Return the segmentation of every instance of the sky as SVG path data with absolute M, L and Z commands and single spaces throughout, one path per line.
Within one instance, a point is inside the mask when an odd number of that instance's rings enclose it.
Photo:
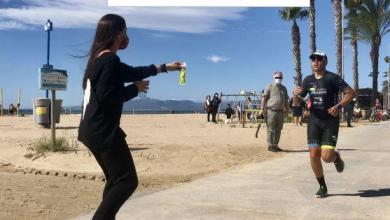
M 87 54 L 93 39 L 97 22 L 106 13 L 120 14 L 126 19 L 130 41 L 129 48 L 118 53 L 122 62 L 135 66 L 166 63 L 176 60 L 187 62 L 187 85 L 179 86 L 179 72 L 172 72 L 151 77 L 148 98 L 165 99 L 203 101 L 206 95 L 221 92 L 225 94 L 237 94 L 242 90 L 259 92 L 272 82 L 272 74 L 276 71 L 282 71 L 284 75 L 283 83 L 291 93 L 293 88 L 294 62 L 292 50 L 291 31 L 292 23 L 281 20 L 278 11 L 282 8 L 270 7 L 237 7 L 190 7 L 186 8 L 174 7 L 107 7 L 107 0 L 0 0 L 0 86 L 4 93 L 4 107 L 16 102 L 18 89 L 22 90 L 21 108 L 32 108 L 32 99 L 45 97 L 45 91 L 39 89 L 38 70 L 46 61 L 47 34 L 42 27 L 48 18 L 54 23 L 54 29 L 51 33 L 51 43 L 50 62 L 55 68 L 68 70 L 69 81 L 66 91 L 57 91 L 56 96 L 63 100 L 63 106 L 80 106 L 83 98 L 81 83 L 86 65 L 86 58 L 76 58 Z M 317 48 L 328 53 L 328 70 L 335 72 L 335 41 L 333 7 L 330 1 L 316 1 L 316 18 Z M 370 46 L 359 42 L 359 56 L 360 88 L 371 87 L 372 80 L 368 75 L 371 71 L 371 64 L 369 54 Z M 309 19 L 298 22 L 301 34 L 301 55 L 303 76 L 310 74 L 310 62 L 308 58 L 310 54 Z M 390 55 L 390 34 L 382 42 L 379 61 L 380 83 L 384 80 L 383 73 L 389 68 L 383 57 Z M 352 85 L 351 48 L 349 41 L 345 41 L 345 80 Z

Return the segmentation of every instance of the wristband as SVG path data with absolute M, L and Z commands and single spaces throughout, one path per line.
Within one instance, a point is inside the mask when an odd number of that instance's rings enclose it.
M 336 106 L 338 110 L 340 110 L 344 107 L 340 104 L 337 104 Z
M 161 66 L 160 64 L 160 71 L 163 72 L 167 72 L 167 69 L 166 64 L 162 64 Z

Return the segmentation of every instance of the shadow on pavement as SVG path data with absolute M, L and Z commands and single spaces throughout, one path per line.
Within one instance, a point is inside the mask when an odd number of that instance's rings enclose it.
M 390 196 L 390 188 L 384 188 L 386 189 L 370 190 L 359 190 L 359 192 L 354 194 L 330 194 L 327 196 L 352 196 L 369 197 L 379 197 Z
M 337 148 L 337 150 L 342 151 L 354 151 L 358 149 L 350 148 Z
M 292 150 L 294 149 L 290 150 L 289 149 L 281 151 L 283 152 L 292 153 L 296 153 L 309 152 L 309 150 Z

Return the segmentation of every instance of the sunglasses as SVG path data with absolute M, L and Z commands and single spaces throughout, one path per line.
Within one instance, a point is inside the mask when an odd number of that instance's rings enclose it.
M 318 61 L 322 61 L 325 59 L 322 57 L 312 57 L 311 59 L 313 62 L 317 60 Z
M 282 79 L 282 77 L 273 77 L 276 79 Z

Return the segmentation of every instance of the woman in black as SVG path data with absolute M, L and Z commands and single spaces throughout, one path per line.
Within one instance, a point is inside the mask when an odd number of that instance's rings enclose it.
M 120 16 L 112 14 L 107 14 L 100 19 L 98 23 L 94 41 L 89 53 L 89 58 L 83 81 L 84 96 L 83 109 L 79 130 L 79 140 L 87 146 L 95 157 L 104 172 L 106 183 L 104 188 L 102 200 L 93 217 L 93 220 L 103 219 L 108 220 L 115 219 L 116 214 L 122 205 L 131 195 L 136 189 L 138 182 L 135 166 L 128 146 L 125 139 L 126 135 L 120 127 L 120 120 L 122 112 L 123 103 L 137 96 L 139 92 L 147 91 L 149 87 L 149 81 L 141 81 L 150 76 L 158 75 L 158 73 L 181 69 L 181 63 L 175 62 L 170 64 L 154 65 L 139 67 L 133 67 L 121 62 L 116 52 L 127 48 L 129 42 L 125 20 Z M 129 82 L 135 82 L 127 86 L 123 84 Z

